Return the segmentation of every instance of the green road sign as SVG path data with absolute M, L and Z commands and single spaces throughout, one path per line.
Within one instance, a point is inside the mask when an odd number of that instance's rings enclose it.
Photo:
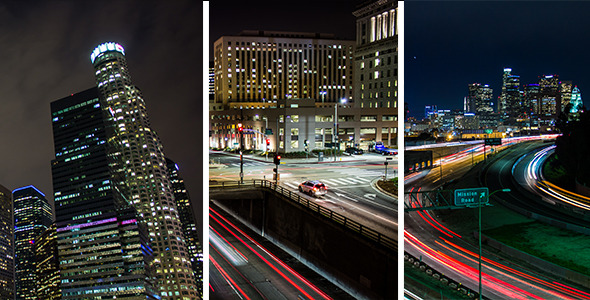
M 265 135 L 273 135 L 272 129 L 266 129 L 265 131 Z
M 484 129 L 484 132 L 487 134 L 492 134 L 493 133 L 493 129 Z
M 454 191 L 454 204 L 457 206 L 476 206 L 480 203 L 484 204 L 488 203 L 488 199 L 489 191 L 487 187 L 481 188 L 458 189 Z
M 502 145 L 502 139 L 500 138 L 487 138 L 484 140 L 484 144 L 487 145 Z
M 234 143 L 235 146 L 239 145 L 239 143 Z

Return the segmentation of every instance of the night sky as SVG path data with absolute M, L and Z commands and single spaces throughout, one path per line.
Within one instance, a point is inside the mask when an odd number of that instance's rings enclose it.
M 354 40 L 356 33 L 356 19 L 352 13 L 355 9 L 358 1 L 351 0 L 341 1 L 314 1 L 304 0 L 292 2 L 268 1 L 230 1 L 231 5 L 224 1 L 212 1 L 210 5 L 210 57 L 213 57 L 212 45 L 217 39 L 225 35 L 236 35 L 244 30 L 257 30 L 330 33 L 335 34 L 336 38 Z
M 568 2 L 530 1 L 510 2 L 500 1 L 486 2 L 482 1 L 462 2 L 439 1 L 435 2 L 405 1 L 405 96 L 412 116 L 423 118 L 425 105 L 437 104 L 439 109 L 463 109 L 463 99 L 468 93 L 467 84 L 477 82 L 490 85 L 494 90 L 494 105 L 501 91 L 503 68 L 512 68 L 512 74 L 521 76 L 521 84 L 537 83 L 540 75 L 558 74 L 561 81 L 570 80 L 580 88 L 583 100 L 590 97 L 590 38 L 590 2 Z
M 117 1 L 11 1 L 0 1 L 0 136 L 2 140 L 0 176 L 0 184 L 11 190 L 25 185 L 36 185 L 52 202 L 53 194 L 50 163 L 54 156 L 50 109 L 51 102 L 95 86 L 94 72 L 90 59 L 91 52 L 97 45 L 109 41 L 118 42 L 124 47 L 132 82 L 142 90 L 153 129 L 157 132 L 164 146 L 164 153 L 179 165 L 181 174 L 185 179 L 188 191 L 198 206 L 195 211 L 200 217 L 202 194 L 202 130 L 200 125 L 202 113 L 202 5 L 200 1 L 130 1 Z

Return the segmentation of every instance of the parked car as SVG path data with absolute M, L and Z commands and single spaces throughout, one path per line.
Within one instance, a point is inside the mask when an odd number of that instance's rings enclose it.
M 298 189 L 301 192 L 317 197 L 327 194 L 327 187 L 321 182 L 317 180 L 314 180 L 310 181 L 306 181 L 300 184 Z
M 388 148 L 384 146 L 382 142 L 378 141 L 376 143 L 374 148 L 375 152 L 384 155 L 396 155 L 398 154 L 398 150 L 396 149 Z
M 345 149 L 345 152 L 351 154 L 356 154 L 361 155 L 365 152 L 362 149 L 354 147 L 349 147 Z

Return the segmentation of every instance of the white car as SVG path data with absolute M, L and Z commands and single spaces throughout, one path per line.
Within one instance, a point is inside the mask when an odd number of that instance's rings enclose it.
M 315 180 L 311 181 L 306 181 L 300 184 L 298 189 L 301 192 L 317 197 L 327 194 L 327 188 L 322 182 Z

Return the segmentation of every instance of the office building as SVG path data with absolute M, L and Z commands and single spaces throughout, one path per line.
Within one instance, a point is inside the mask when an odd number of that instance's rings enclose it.
M 14 274 L 15 270 L 14 265 L 14 236 L 13 211 L 12 192 L 3 186 L 0 185 L 0 299 L 15 299 L 15 285 Z
M 539 80 L 539 114 L 541 126 L 545 131 L 550 131 L 554 129 L 555 123 L 559 113 L 561 112 L 561 102 L 560 83 L 558 75 L 542 75 Z
M 36 286 L 38 279 L 36 275 L 37 264 L 37 259 L 35 253 L 35 244 L 38 240 L 39 236 L 53 223 L 53 210 L 43 193 L 33 186 L 27 186 L 13 190 L 14 212 L 14 221 L 15 269 L 16 299 L 37 299 L 36 294 Z
M 113 121 L 107 142 L 117 175 L 113 184 L 137 211 L 140 219 L 146 222 L 154 255 L 153 266 L 159 288 L 159 294 L 162 299 L 186 300 L 199 298 L 189 255 L 183 234 L 179 215 L 167 171 L 166 163 L 159 138 L 150 125 L 148 114 L 141 91 L 132 83 L 123 47 L 118 44 L 109 42 L 97 46 L 91 54 L 91 58 L 101 102 Z
M 383 1 L 365 1 L 359 4 L 353 14 L 356 18 L 356 46 L 354 54 L 354 98 L 351 104 L 352 108 L 369 109 L 377 108 L 383 111 L 384 115 L 392 116 L 391 122 L 386 121 L 376 125 L 376 141 L 382 140 L 386 144 L 393 145 L 397 143 L 397 138 L 398 81 L 398 10 L 397 1 L 389 0 Z M 384 136 L 394 136 L 390 140 Z
M 498 105 L 498 112 L 501 114 L 510 118 L 516 118 L 521 112 L 520 76 L 511 74 L 512 70 L 511 68 L 504 68 L 502 80 L 502 87 Z
M 193 272 L 197 282 L 197 287 L 201 296 L 203 292 L 202 279 L 203 281 L 203 256 L 201 242 L 199 235 L 201 227 L 195 220 L 191 199 L 184 183 L 184 180 L 180 174 L 179 166 L 173 161 L 167 158 L 166 159 L 167 167 L 174 196 L 183 230 L 183 232 L 190 257 Z
M 468 85 L 468 96 L 464 104 L 466 113 L 474 113 L 478 115 L 487 114 L 493 113 L 493 104 L 492 100 L 493 94 L 493 89 L 486 84 L 474 83 Z
M 34 244 L 34 248 L 36 260 L 36 264 L 35 275 L 37 279 L 35 290 L 36 300 L 57 300 L 61 299 L 61 290 L 59 287 L 60 282 L 59 263 L 57 247 L 57 242 L 56 227 L 54 223 L 43 232 L 37 239 Z
M 354 41 L 336 39 L 333 35 L 313 33 L 263 31 L 244 31 L 234 36 L 223 36 L 214 43 L 215 93 L 215 103 L 223 103 L 225 107 L 254 105 L 261 106 L 269 105 L 279 99 L 299 99 L 312 98 L 334 103 L 343 98 L 352 99 Z
M 573 88 L 574 87 L 572 81 L 560 81 L 560 90 L 561 102 L 561 106 L 562 112 L 565 108 L 571 101 L 572 96 Z
M 111 158 L 117 150 L 108 148 L 109 132 L 113 130 L 111 112 L 99 99 L 98 88 L 92 88 L 51 103 L 55 158 L 52 162 L 53 185 L 55 205 L 57 244 L 60 267 L 60 284 L 62 299 L 157 299 L 153 286 L 150 265 L 153 258 L 147 236 L 147 232 L 136 210 L 127 203 L 127 199 L 114 183 L 119 175 Z

